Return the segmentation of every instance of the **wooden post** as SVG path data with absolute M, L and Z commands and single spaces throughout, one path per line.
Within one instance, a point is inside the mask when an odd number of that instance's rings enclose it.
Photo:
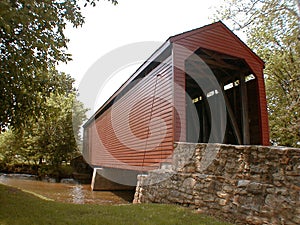
M 241 135 L 236 118 L 234 114 L 234 112 L 232 108 L 228 98 L 224 89 L 224 84 L 221 82 L 220 84 L 222 88 L 221 91 L 222 89 L 223 96 L 225 101 L 226 109 L 228 113 L 229 119 L 233 129 L 234 133 L 235 136 L 238 144 L 241 145 L 242 143 L 242 139 Z
M 247 90 L 245 79 L 245 75 L 241 75 L 240 78 L 241 101 L 242 111 L 242 120 L 243 138 L 243 144 L 246 145 L 250 144 L 250 140 L 249 125 L 248 105 L 248 101 Z
M 239 145 L 242 144 L 242 140 L 240 132 L 238 127 L 238 123 L 237 122 L 233 111 L 230 105 L 230 103 L 228 99 L 224 90 L 223 89 L 223 94 L 226 106 L 230 121 L 234 131 L 234 133 L 236 137 L 237 141 Z
M 209 139 L 209 116 L 207 114 L 206 108 L 207 106 L 206 101 L 206 97 L 203 97 L 202 102 L 201 108 L 202 112 L 202 122 L 203 126 L 202 126 L 203 142 L 206 143 L 207 143 Z

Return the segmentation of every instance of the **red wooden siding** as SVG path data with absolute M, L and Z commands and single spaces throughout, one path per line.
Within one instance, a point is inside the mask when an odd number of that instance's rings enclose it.
M 250 138 L 252 144 L 258 144 L 269 145 L 269 134 L 267 108 L 263 72 L 264 62 L 244 44 L 222 23 L 219 22 L 172 37 L 163 45 L 131 77 L 93 116 L 85 125 L 84 156 L 91 165 L 98 166 L 142 171 L 157 168 L 163 160 L 168 160 L 173 151 L 173 143 L 179 141 L 183 142 L 187 140 L 186 86 L 191 85 L 190 80 L 186 80 L 186 71 L 185 64 L 190 55 L 198 50 L 208 50 L 212 52 L 241 59 L 243 63 L 234 65 L 243 65 L 233 71 L 240 73 L 239 68 L 244 67 L 255 75 L 256 79 L 246 83 L 249 109 L 243 112 L 249 112 L 251 118 L 250 125 Z M 237 113 L 240 128 L 242 125 L 242 113 Z M 165 61 L 161 63 L 154 62 L 156 58 Z M 241 110 L 243 104 L 235 109 Z M 223 73 L 217 75 L 222 78 Z M 227 91 L 229 98 L 231 91 Z M 234 74 L 238 76 L 247 74 Z
M 173 77 L 174 83 L 174 95 L 175 117 L 174 126 L 175 132 L 175 136 L 174 138 L 176 142 L 185 142 L 186 140 L 186 111 L 185 109 L 186 105 L 186 101 L 185 94 L 186 96 L 185 85 L 186 87 L 185 80 L 185 59 L 192 53 L 189 51 L 185 51 L 187 50 L 180 47 L 182 46 L 178 45 L 173 45 L 173 61 L 174 79 Z
M 170 57 L 166 60 L 138 82 L 135 86 L 119 99 L 94 122 L 94 129 L 89 136 L 90 142 L 89 146 L 91 154 L 89 156 L 92 165 L 135 170 L 148 169 L 158 167 L 160 162 L 167 158 L 172 153 L 174 140 L 173 139 L 172 74 L 172 58 Z M 150 118 L 152 122 L 149 128 Z
M 266 97 L 263 76 L 263 68 L 264 64 L 262 60 L 260 59 L 229 30 L 225 25 L 220 22 L 211 25 L 175 36 L 170 38 L 170 41 L 175 44 L 186 48 L 193 52 L 202 47 L 203 48 L 212 50 L 221 53 L 244 59 L 252 70 L 257 79 L 259 98 L 258 105 L 259 103 L 259 118 L 261 126 L 261 144 L 265 145 L 269 145 L 269 133 L 267 109 Z M 178 65 L 182 65 L 184 62 L 186 53 L 184 52 L 183 48 L 178 48 L 174 53 L 174 61 Z M 174 80 L 178 83 L 184 85 L 184 72 L 174 68 Z M 183 95 L 180 97 L 180 93 L 175 93 L 175 102 L 181 98 L 184 99 Z M 178 134 L 179 122 L 175 117 L 176 123 L 175 134 Z M 185 104 L 181 103 L 178 103 L 178 107 L 182 107 L 181 111 L 185 111 Z M 182 112 L 182 119 L 185 114 Z M 184 126 L 179 128 L 184 129 Z

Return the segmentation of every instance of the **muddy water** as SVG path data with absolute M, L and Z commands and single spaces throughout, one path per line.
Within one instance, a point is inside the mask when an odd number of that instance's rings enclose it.
M 81 204 L 104 204 L 108 205 L 117 204 L 127 204 L 132 202 L 133 195 L 133 191 L 118 191 L 114 192 L 104 191 L 98 191 L 96 192 L 91 190 L 90 185 L 75 184 L 55 183 L 46 182 L 29 179 L 12 178 L 0 175 L 0 183 L 8 185 L 19 188 L 26 191 L 32 192 L 55 201 L 70 203 Z

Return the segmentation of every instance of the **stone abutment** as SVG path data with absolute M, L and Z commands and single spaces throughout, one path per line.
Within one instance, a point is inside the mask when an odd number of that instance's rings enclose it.
M 169 168 L 159 169 L 151 172 L 147 175 L 142 175 L 138 176 L 138 184 L 136 190 L 134 203 L 158 203 L 179 204 L 191 207 L 212 215 L 220 217 L 238 224 L 300 224 L 300 149 L 281 147 L 255 146 L 239 146 L 216 144 L 206 144 L 176 143 L 172 160 L 172 164 Z

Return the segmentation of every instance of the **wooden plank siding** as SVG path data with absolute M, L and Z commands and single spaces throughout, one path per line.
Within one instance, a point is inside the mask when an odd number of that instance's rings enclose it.
M 226 79 L 222 80 L 224 86 L 228 81 L 235 82 L 236 77 L 250 75 L 245 73 L 251 71 L 256 79 L 246 82 L 244 93 L 247 97 L 247 105 L 249 116 L 249 126 L 250 144 L 256 144 L 269 145 L 269 133 L 266 97 L 263 74 L 264 62 L 254 53 L 220 21 L 210 25 L 180 34 L 169 38 L 123 85 L 88 121 L 84 126 L 84 156 L 87 162 L 94 166 L 140 171 L 144 171 L 158 168 L 161 162 L 170 160 L 174 142 L 184 142 L 188 140 L 187 133 L 187 105 L 186 93 L 187 86 L 192 90 L 195 85 L 186 79 L 186 63 L 191 55 L 200 49 L 200 54 L 212 63 L 210 53 L 229 56 L 243 62 L 243 64 L 233 63 L 225 63 L 226 68 L 235 66 L 237 74 L 226 75 Z M 233 102 L 239 99 L 231 96 L 240 94 L 239 89 L 235 87 L 230 90 L 224 91 L 229 98 L 230 104 L 234 105 L 235 115 L 238 119 L 235 126 L 242 131 L 242 104 Z M 200 141 L 207 142 L 210 129 L 208 127 L 210 123 L 207 115 L 209 110 L 204 103 L 199 106 L 201 120 L 203 137 Z M 216 60 L 214 66 L 221 67 L 225 65 Z M 222 78 L 223 70 L 217 75 Z M 195 89 L 195 95 L 202 90 Z M 198 65 L 191 61 L 192 66 Z M 207 93 L 203 93 L 206 97 Z
M 253 74 L 256 78 L 258 86 L 259 102 L 258 100 L 259 108 L 259 115 L 261 139 L 261 144 L 265 145 L 269 145 L 269 134 L 268 119 L 266 97 L 263 75 L 264 62 L 256 55 L 236 36 L 221 22 L 218 22 L 198 29 L 174 36 L 170 38 L 171 43 L 184 47 L 174 52 L 176 65 L 182 65 L 184 62 L 186 54 L 184 49 L 185 48 L 192 52 L 194 52 L 201 47 L 206 49 L 240 58 L 245 60 L 253 72 Z M 184 73 L 180 70 L 174 69 L 174 80 L 181 85 L 184 85 Z M 176 128 L 185 129 L 179 126 L 179 122 L 180 121 L 175 118 Z M 176 105 L 181 104 L 181 110 L 185 111 L 185 105 L 183 102 Z M 175 93 L 175 98 L 180 99 L 180 93 Z M 178 134 L 179 130 L 175 130 L 175 134 Z M 184 112 L 180 112 L 184 116 Z
M 173 141 L 172 98 L 172 58 L 169 57 L 146 76 L 139 80 L 137 84 L 123 96 L 115 101 L 112 106 L 96 119 L 92 133 L 89 136 L 91 142 L 90 147 L 92 153 L 89 157 L 92 165 L 100 165 L 104 167 L 109 167 L 136 170 L 141 170 L 152 169 L 159 166 L 159 163 L 169 157 L 173 150 Z M 152 120 L 151 127 L 149 127 L 150 120 Z

